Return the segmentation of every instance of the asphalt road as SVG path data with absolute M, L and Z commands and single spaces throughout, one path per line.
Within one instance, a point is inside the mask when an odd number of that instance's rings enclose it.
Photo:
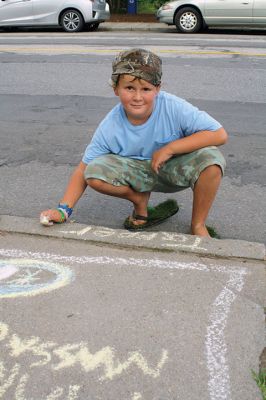
M 0 33 L 0 70 L 1 172 L 0 181 L 1 189 L 0 214 L 35 217 L 41 210 L 55 206 L 61 196 L 73 167 L 80 161 L 83 151 L 98 123 L 117 101 L 108 85 L 112 59 L 119 49 L 136 46 L 150 48 L 163 58 L 163 89 L 185 98 L 202 109 L 206 110 L 223 124 L 230 136 L 229 142 L 222 150 L 226 157 L 228 166 L 222 186 L 208 221 L 222 237 L 265 242 L 265 226 L 266 218 L 265 201 L 266 193 L 265 184 L 266 168 L 265 155 L 266 145 L 265 130 L 266 76 L 265 72 L 266 58 L 266 39 L 264 35 L 248 34 L 244 35 L 220 33 L 185 36 L 172 32 L 126 32 L 104 31 L 67 35 L 60 32 L 32 31 Z M 77 222 L 121 228 L 122 221 L 132 209 L 126 201 L 101 196 L 89 189 L 77 206 L 74 217 Z M 163 225 L 163 230 L 185 233 L 189 230 L 192 197 L 189 190 L 176 196 L 181 208 L 178 215 Z M 166 196 L 155 194 L 151 199 L 154 204 Z

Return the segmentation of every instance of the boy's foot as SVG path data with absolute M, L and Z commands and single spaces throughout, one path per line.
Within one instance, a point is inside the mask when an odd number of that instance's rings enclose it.
M 174 199 L 169 199 L 153 207 L 147 207 L 148 216 L 144 216 L 139 214 L 137 215 L 134 211 L 132 216 L 128 217 L 124 222 L 124 227 L 131 231 L 136 231 L 146 229 L 153 226 L 157 225 L 161 223 L 178 212 L 179 208 L 177 203 Z M 142 223 L 137 223 L 140 221 Z
M 196 235 L 202 237 L 211 237 L 206 226 L 207 225 L 194 225 L 196 226 L 191 226 L 191 233 L 192 235 Z
M 216 231 L 213 227 L 202 225 L 198 225 L 194 227 L 191 227 L 191 234 L 196 235 L 202 237 L 208 237 L 217 239 L 221 239 L 221 237 Z
M 134 201 L 134 215 L 139 215 L 144 217 L 148 217 L 148 212 L 147 208 L 150 196 L 150 192 L 135 192 L 136 201 Z M 136 225 L 140 225 L 145 224 L 145 220 L 138 219 L 133 216 L 130 216 L 129 218 L 132 224 L 138 226 Z

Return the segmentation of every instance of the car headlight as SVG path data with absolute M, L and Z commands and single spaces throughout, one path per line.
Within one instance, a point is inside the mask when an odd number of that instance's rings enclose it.
M 163 10 L 170 10 L 174 8 L 173 4 L 169 3 L 165 3 L 161 8 Z

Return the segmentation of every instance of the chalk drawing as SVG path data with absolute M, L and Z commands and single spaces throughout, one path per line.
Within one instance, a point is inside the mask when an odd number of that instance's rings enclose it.
M 0 249 L 0 255 L 7 257 L 13 257 L 30 258 L 36 260 L 40 260 L 44 259 L 54 262 L 68 263 L 87 264 L 122 265 L 135 267 L 156 268 L 187 270 L 197 270 L 206 273 L 213 271 L 223 274 L 227 277 L 227 281 L 222 290 L 214 300 L 210 308 L 209 322 L 206 329 L 205 344 L 205 353 L 208 371 L 209 375 L 208 384 L 210 400 L 231 400 L 230 376 L 227 361 L 227 348 L 225 338 L 225 330 L 229 313 L 233 303 L 244 286 L 247 269 L 233 266 L 230 267 L 212 264 L 208 265 L 196 262 L 191 263 L 187 263 L 168 261 L 164 261 L 157 259 L 144 259 L 100 257 L 70 257 L 47 253 L 26 252 L 14 249 Z M 49 349 L 49 342 L 47 346 L 42 346 L 42 350 L 58 356 L 61 362 L 53 365 L 54 370 L 62 368 L 68 368 L 80 361 L 80 346 L 83 346 L 82 351 L 88 354 L 88 348 L 82 344 L 76 347 L 73 345 Z M 119 372 L 124 370 L 124 366 L 129 366 L 133 361 L 139 368 L 141 364 L 144 371 L 149 371 L 150 376 L 157 377 L 160 370 L 166 361 L 167 357 L 167 353 L 162 352 L 162 356 L 157 365 L 157 368 L 153 369 L 142 363 L 143 359 L 141 354 L 130 354 L 126 362 L 122 363 L 111 370 L 105 367 L 103 377 L 106 379 L 111 379 Z M 8 326 L 3 323 L 0 327 L 0 339 L 5 340 L 8 335 Z M 91 368 L 86 363 L 81 367 L 85 370 Z M 134 396 L 141 399 L 141 394 L 136 392 L 133 396 L 134 400 Z M 34 348 L 36 344 L 39 350 L 40 344 L 38 341 L 32 344 Z M 112 360 L 112 349 L 108 348 L 108 353 Z M 69 354 L 70 351 L 74 351 L 74 356 Z M 15 346 L 12 351 L 18 351 Z M 43 361 L 48 360 L 44 355 Z M 38 367 L 39 363 L 33 366 Z M 8 343 L 12 346 L 12 341 Z M 16 373 L 15 369 L 12 374 Z
M 137 239 L 141 241 L 150 241 L 156 239 L 160 241 L 162 246 L 171 248 L 189 249 L 193 250 L 197 249 L 203 252 L 208 250 L 202 246 L 202 240 L 201 238 L 189 235 L 183 235 L 178 233 L 160 232 L 154 232 L 150 233 L 146 232 L 127 232 L 105 227 L 98 227 L 88 226 L 79 230 L 71 230 L 63 229 L 58 231 L 66 235 L 72 235 L 80 237 L 84 236 L 86 233 L 90 232 L 90 234 L 100 238 L 110 237 L 114 236 L 120 239 Z
M 197 262 L 183 262 L 165 261 L 157 259 L 148 259 L 124 258 L 118 258 L 120 257 L 113 258 L 105 256 L 90 257 L 84 256 L 80 257 L 70 256 L 64 256 L 55 254 L 51 254 L 46 252 L 35 252 L 25 251 L 13 249 L 0 249 L 0 256 L 9 257 L 29 258 L 33 260 L 41 260 L 45 259 L 54 262 L 66 263 L 89 264 L 118 265 L 122 265 L 136 267 L 156 268 L 169 269 L 200 270 L 208 272 L 211 269 L 205 265 L 205 264 Z M 223 272 L 218 268 L 214 266 L 211 268 L 216 268 L 219 272 Z M 230 268 L 226 268 L 225 271 L 231 271 Z M 232 271 L 236 271 L 234 269 Z
M 23 355 L 27 354 L 35 357 L 37 360 L 29 365 L 30 368 L 38 368 L 52 363 L 51 368 L 56 371 L 73 367 L 78 364 L 84 372 L 88 373 L 98 368 L 102 368 L 101 380 L 113 380 L 116 376 L 120 375 L 132 366 L 136 367 L 143 372 L 144 375 L 154 378 L 159 378 L 161 370 L 168 358 L 168 354 L 167 350 L 162 349 L 160 358 L 155 368 L 150 367 L 147 361 L 140 351 L 135 351 L 129 352 L 127 359 L 121 363 L 116 356 L 116 351 L 114 348 L 107 346 L 101 349 L 94 354 L 90 352 L 88 343 L 84 342 L 64 345 L 60 346 L 54 342 L 43 342 L 39 337 L 33 336 L 28 339 L 24 339 L 15 334 L 10 333 L 7 324 L 0 322 L 0 332 L 5 332 L 1 336 L 1 341 L 4 342 L 4 347 L 9 350 L 10 357 L 18 359 Z
M 130 367 L 133 365 L 137 366 L 144 374 L 153 378 L 157 378 L 160 376 L 160 372 L 168 357 L 168 353 L 167 350 L 162 350 L 161 360 L 159 360 L 156 368 L 150 368 L 146 360 L 139 351 L 130 352 L 126 361 L 121 362 L 115 358 L 115 350 L 108 346 L 93 354 L 89 351 L 87 345 L 81 343 L 78 345 L 68 345 L 60 347 L 59 349 L 53 350 L 54 354 L 57 355 L 60 360 L 58 364 L 53 366 L 53 370 L 59 370 L 63 368 L 68 368 L 73 366 L 76 364 L 80 364 L 83 370 L 86 372 L 92 371 L 100 366 L 102 366 L 104 370 L 104 374 L 102 375 L 101 380 L 107 379 L 112 380 L 115 376 L 120 375 Z
M 6 265 L 8 266 L 4 266 L 0 267 L 0 281 L 6 279 L 15 274 L 18 270 L 16 267 L 11 265 Z
M 75 385 L 69 385 L 68 392 L 69 393 L 65 392 L 64 388 L 60 387 L 56 387 L 46 398 L 45 400 L 56 400 L 61 398 L 63 400 L 77 400 L 78 398 L 78 394 L 80 387 L 81 386 Z M 21 377 L 15 391 L 15 400 L 28 400 L 25 396 L 26 385 L 28 382 L 30 378 L 29 374 L 25 374 L 21 376 Z
M 227 284 L 216 298 L 212 305 L 209 319 L 210 323 L 207 328 L 207 332 L 205 340 L 208 367 L 210 374 L 210 378 L 208 383 L 211 396 L 211 399 L 223 400 L 227 400 L 231 399 L 230 386 L 229 371 L 227 363 L 227 349 L 224 337 L 224 333 L 231 306 L 237 296 L 236 292 L 240 292 L 244 285 L 244 276 L 247 272 L 243 269 L 235 271 L 231 271 Z
M 165 240 L 173 241 L 173 243 L 162 243 L 162 246 L 166 247 L 170 247 L 175 248 L 173 247 L 179 248 L 195 250 L 199 250 L 206 251 L 206 248 L 200 246 L 202 239 L 199 237 L 195 237 L 192 242 L 193 243 L 189 243 L 189 241 L 190 237 L 184 235 L 167 233 L 165 231 L 163 238 Z
M 167 350 L 162 350 L 160 357 L 155 367 L 151 367 L 140 351 L 135 351 L 129 352 L 125 361 L 121 362 L 116 355 L 117 351 L 115 349 L 108 346 L 101 349 L 95 353 L 90 352 L 88 344 L 85 342 L 70 344 L 61 346 L 54 342 L 43 342 L 40 337 L 21 338 L 16 334 L 11 332 L 7 324 L 0 322 L 0 338 L 4 349 L 3 353 L 8 352 L 10 359 L 16 359 L 16 365 L 9 371 L 5 369 L 4 365 L 0 361 L 0 381 L 4 382 L 0 387 L 0 400 L 10 387 L 15 384 L 15 380 L 20 379 L 15 389 L 15 400 L 27 400 L 24 396 L 26 389 L 26 385 L 30 378 L 30 370 L 47 366 L 54 372 L 79 366 L 84 372 L 89 373 L 97 369 L 101 369 L 98 375 L 100 381 L 110 381 L 134 367 L 141 371 L 144 375 L 153 379 L 158 378 L 168 358 L 168 354 Z M 79 385 L 69 385 L 67 397 L 64 388 L 58 387 L 51 392 L 45 400 L 50 400 L 62 398 L 62 400 L 73 400 L 78 399 Z M 25 371 L 26 366 L 21 367 L 19 363 L 21 357 L 25 357 L 32 359 L 33 356 L 37 360 L 28 365 L 29 372 L 20 376 L 20 373 Z M 143 397 L 135 397 L 140 399 Z
M 22 296 L 32 296 L 60 288 L 70 283 L 74 276 L 72 271 L 68 267 L 53 263 L 40 260 L 24 259 L 8 259 L 0 260 L 0 298 L 8 298 Z
M 14 400 L 29 400 L 25 395 L 26 386 L 31 376 L 27 373 L 22 374 L 19 378 L 20 371 L 25 370 L 19 364 L 15 364 L 9 371 L 5 368 L 2 362 L 0 362 L 0 382 L 4 382 L 0 384 L 0 398 L 1 400 L 8 390 L 15 384 L 15 387 Z M 58 399 L 62 396 L 62 400 L 78 400 L 78 393 L 81 386 L 75 385 L 69 385 L 66 390 L 60 387 L 56 387 L 56 389 L 53 389 L 51 393 L 47 396 L 45 400 L 54 400 Z M 18 384 L 15 383 L 18 378 Z
M 132 400 L 142 400 L 142 396 L 141 393 L 135 392 L 133 395 Z
M 0 397 L 1 399 L 6 392 L 13 384 L 15 381 L 15 380 L 19 373 L 20 367 L 20 365 L 19 364 L 15 364 L 11 369 L 9 372 L 4 366 L 3 362 L 0 361 Z

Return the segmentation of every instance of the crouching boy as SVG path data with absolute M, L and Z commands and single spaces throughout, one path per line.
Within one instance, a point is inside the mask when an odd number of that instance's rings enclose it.
M 200 236 L 210 236 L 206 227 L 206 220 L 221 181 L 225 166 L 224 158 L 216 146 L 224 144 L 227 139 L 227 133 L 219 123 L 205 112 L 201 111 L 186 101 L 173 95 L 160 90 L 162 73 L 161 60 L 157 55 L 149 51 L 137 48 L 121 52 L 115 59 L 112 66 L 111 82 L 115 95 L 119 97 L 120 102 L 111 110 L 99 125 L 79 164 L 72 175 L 64 195 L 57 208 L 41 212 L 41 219 L 44 223 L 63 222 L 70 216 L 75 205 L 88 185 L 100 193 L 125 199 L 131 202 L 134 208 L 133 214 L 125 220 L 124 227 L 130 230 L 141 230 L 163 221 L 169 214 L 163 212 L 159 217 L 149 212 L 148 203 L 151 192 L 173 193 L 189 188 L 193 190 L 193 206 L 191 222 L 191 233 Z M 172 206 L 172 215 L 179 209 Z

